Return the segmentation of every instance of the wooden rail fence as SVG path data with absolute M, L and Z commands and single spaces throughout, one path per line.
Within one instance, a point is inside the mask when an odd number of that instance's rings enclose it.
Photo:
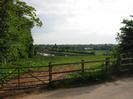
M 105 72 L 109 71 L 108 70 L 108 67 L 111 61 L 112 62 L 116 60 L 110 60 L 110 58 L 105 58 L 107 59 L 97 60 L 90 60 L 88 61 L 82 60 L 79 62 L 73 62 L 67 63 L 57 64 L 53 64 L 50 62 L 48 66 L 49 66 L 49 82 L 51 82 L 55 79 L 52 79 L 55 74 L 61 74 L 66 73 L 64 74 L 69 73 L 81 72 L 81 74 L 84 74 L 86 70 L 90 70 L 96 69 L 98 68 L 88 68 L 86 69 L 85 66 L 86 68 L 85 64 L 100 63 L 104 63 L 105 65 Z M 53 72 L 53 68 L 56 67 L 66 66 L 70 66 L 71 65 L 79 65 L 82 67 L 80 69 L 72 70 L 64 71 L 64 70 L 57 72 L 58 71 Z
M 11 90 L 18 90 L 30 88 L 34 88 L 47 85 L 56 80 L 60 80 L 60 77 L 65 75 L 66 74 L 71 73 L 75 73 L 79 72 L 81 73 L 81 77 L 85 75 L 83 74 L 87 72 L 85 71 L 91 71 L 100 70 L 104 75 L 109 76 L 114 73 L 118 73 L 125 71 L 129 71 L 133 70 L 133 58 L 122 58 L 119 60 L 108 58 L 104 58 L 106 59 L 98 60 L 91 60 L 85 61 L 87 60 L 82 60 L 79 62 L 72 62 L 68 63 L 56 64 L 49 62 L 48 66 L 23 66 L 5 67 L 0 67 L 0 93 L 3 92 Z M 103 65 L 99 68 L 93 68 L 87 66 L 90 65 L 91 65 L 96 63 L 100 63 Z M 75 66 L 77 68 L 72 68 Z M 63 69 L 66 68 L 67 66 L 67 69 Z M 63 77 L 62 79 L 64 79 Z

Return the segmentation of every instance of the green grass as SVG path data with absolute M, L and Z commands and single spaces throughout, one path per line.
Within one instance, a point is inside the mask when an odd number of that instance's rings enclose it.
M 102 50 L 94 50 L 96 55 L 99 56 L 100 55 L 101 56 L 106 54 L 110 54 L 111 52 L 112 51 Z
M 36 56 L 36 57 L 29 59 L 24 60 L 26 59 L 24 59 L 19 61 L 20 64 L 24 65 L 39 66 L 47 66 L 49 62 L 56 63 L 61 63 L 74 62 L 78 62 L 82 60 L 92 60 L 103 59 L 106 57 L 104 56 L 45 56 L 47 57 L 41 56 Z

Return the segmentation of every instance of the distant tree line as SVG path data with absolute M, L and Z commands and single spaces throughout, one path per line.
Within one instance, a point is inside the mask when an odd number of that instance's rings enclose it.
M 36 15 L 35 13 L 35 9 L 32 7 L 28 5 L 20 0 L 0 0 L 0 58 L 1 58 L 0 62 L 5 63 L 9 61 L 11 61 L 15 60 L 19 58 L 23 58 L 32 57 L 34 48 L 33 45 L 33 39 L 31 33 L 31 29 L 35 26 L 41 26 L 42 24 L 42 23 Z
M 89 54 L 90 53 L 91 54 L 95 54 L 94 51 L 95 50 L 111 50 L 117 45 L 111 44 L 97 44 L 83 45 L 58 45 L 54 44 L 56 45 L 35 45 L 36 51 L 37 52 L 53 51 L 58 52 L 72 52 L 76 53 Z

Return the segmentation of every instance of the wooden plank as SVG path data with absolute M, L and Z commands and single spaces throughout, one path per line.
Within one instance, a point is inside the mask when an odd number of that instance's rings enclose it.
M 35 70 L 37 71 L 32 70 L 34 71 L 30 71 L 28 72 L 35 73 L 48 73 L 48 70 L 40 70 L 42 71 L 38 70 L 39 71 Z
M 128 63 L 124 64 L 121 64 L 121 66 L 126 66 L 133 65 L 133 63 Z
M 131 69 L 122 69 L 124 70 L 119 70 L 122 72 L 131 71 Z
M 92 60 L 86 61 L 83 63 L 92 63 L 101 62 L 105 62 L 107 60 L 103 59 L 105 60 Z
M 83 62 L 69 62 L 71 63 L 67 63 L 57 64 L 52 64 L 52 66 L 58 66 L 71 65 L 81 64 Z M 84 61 L 84 63 L 90 63 L 101 62 L 105 62 L 107 60 L 87 60 L 89 61 Z
M 48 73 L 47 75 L 39 76 L 36 77 L 40 78 L 49 77 Z M 23 79 L 28 78 L 26 79 L 30 78 L 34 78 L 32 77 L 21 77 L 19 78 Z
M 23 66 L 20 68 L 32 68 L 30 69 L 35 68 L 48 68 L 48 66 Z
M 70 62 L 72 63 L 68 63 L 56 64 L 52 64 L 52 66 L 61 66 L 68 65 L 72 65 L 81 64 L 81 62 Z
M 98 71 L 99 69 L 99 71 L 103 69 L 101 68 L 88 68 L 84 70 L 89 71 Z
M 82 70 L 80 69 L 78 70 L 74 70 L 66 71 L 56 72 L 52 72 L 52 74 L 58 74 L 67 73 L 78 72 Z
M 31 69 L 38 68 L 48 68 L 48 66 L 22 66 L 19 68 L 23 69 L 26 68 L 30 69 L 31 67 Z M 15 69 L 17 67 L 15 66 L 13 67 L 0 67 L 0 69 Z
M 123 58 L 121 59 L 122 61 L 127 60 L 133 60 L 133 58 Z

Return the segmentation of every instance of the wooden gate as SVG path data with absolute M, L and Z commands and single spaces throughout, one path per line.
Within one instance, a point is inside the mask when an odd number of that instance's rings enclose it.
M 49 77 L 48 68 L 47 66 L 29 67 L 16 66 L 12 67 L 6 67 L 0 68 L 0 94 L 11 92 L 9 93 L 13 92 L 12 93 L 16 91 L 21 90 L 32 88 L 36 88 L 42 86 L 40 87 L 44 86 L 48 86 L 47 85 L 49 82 Z

